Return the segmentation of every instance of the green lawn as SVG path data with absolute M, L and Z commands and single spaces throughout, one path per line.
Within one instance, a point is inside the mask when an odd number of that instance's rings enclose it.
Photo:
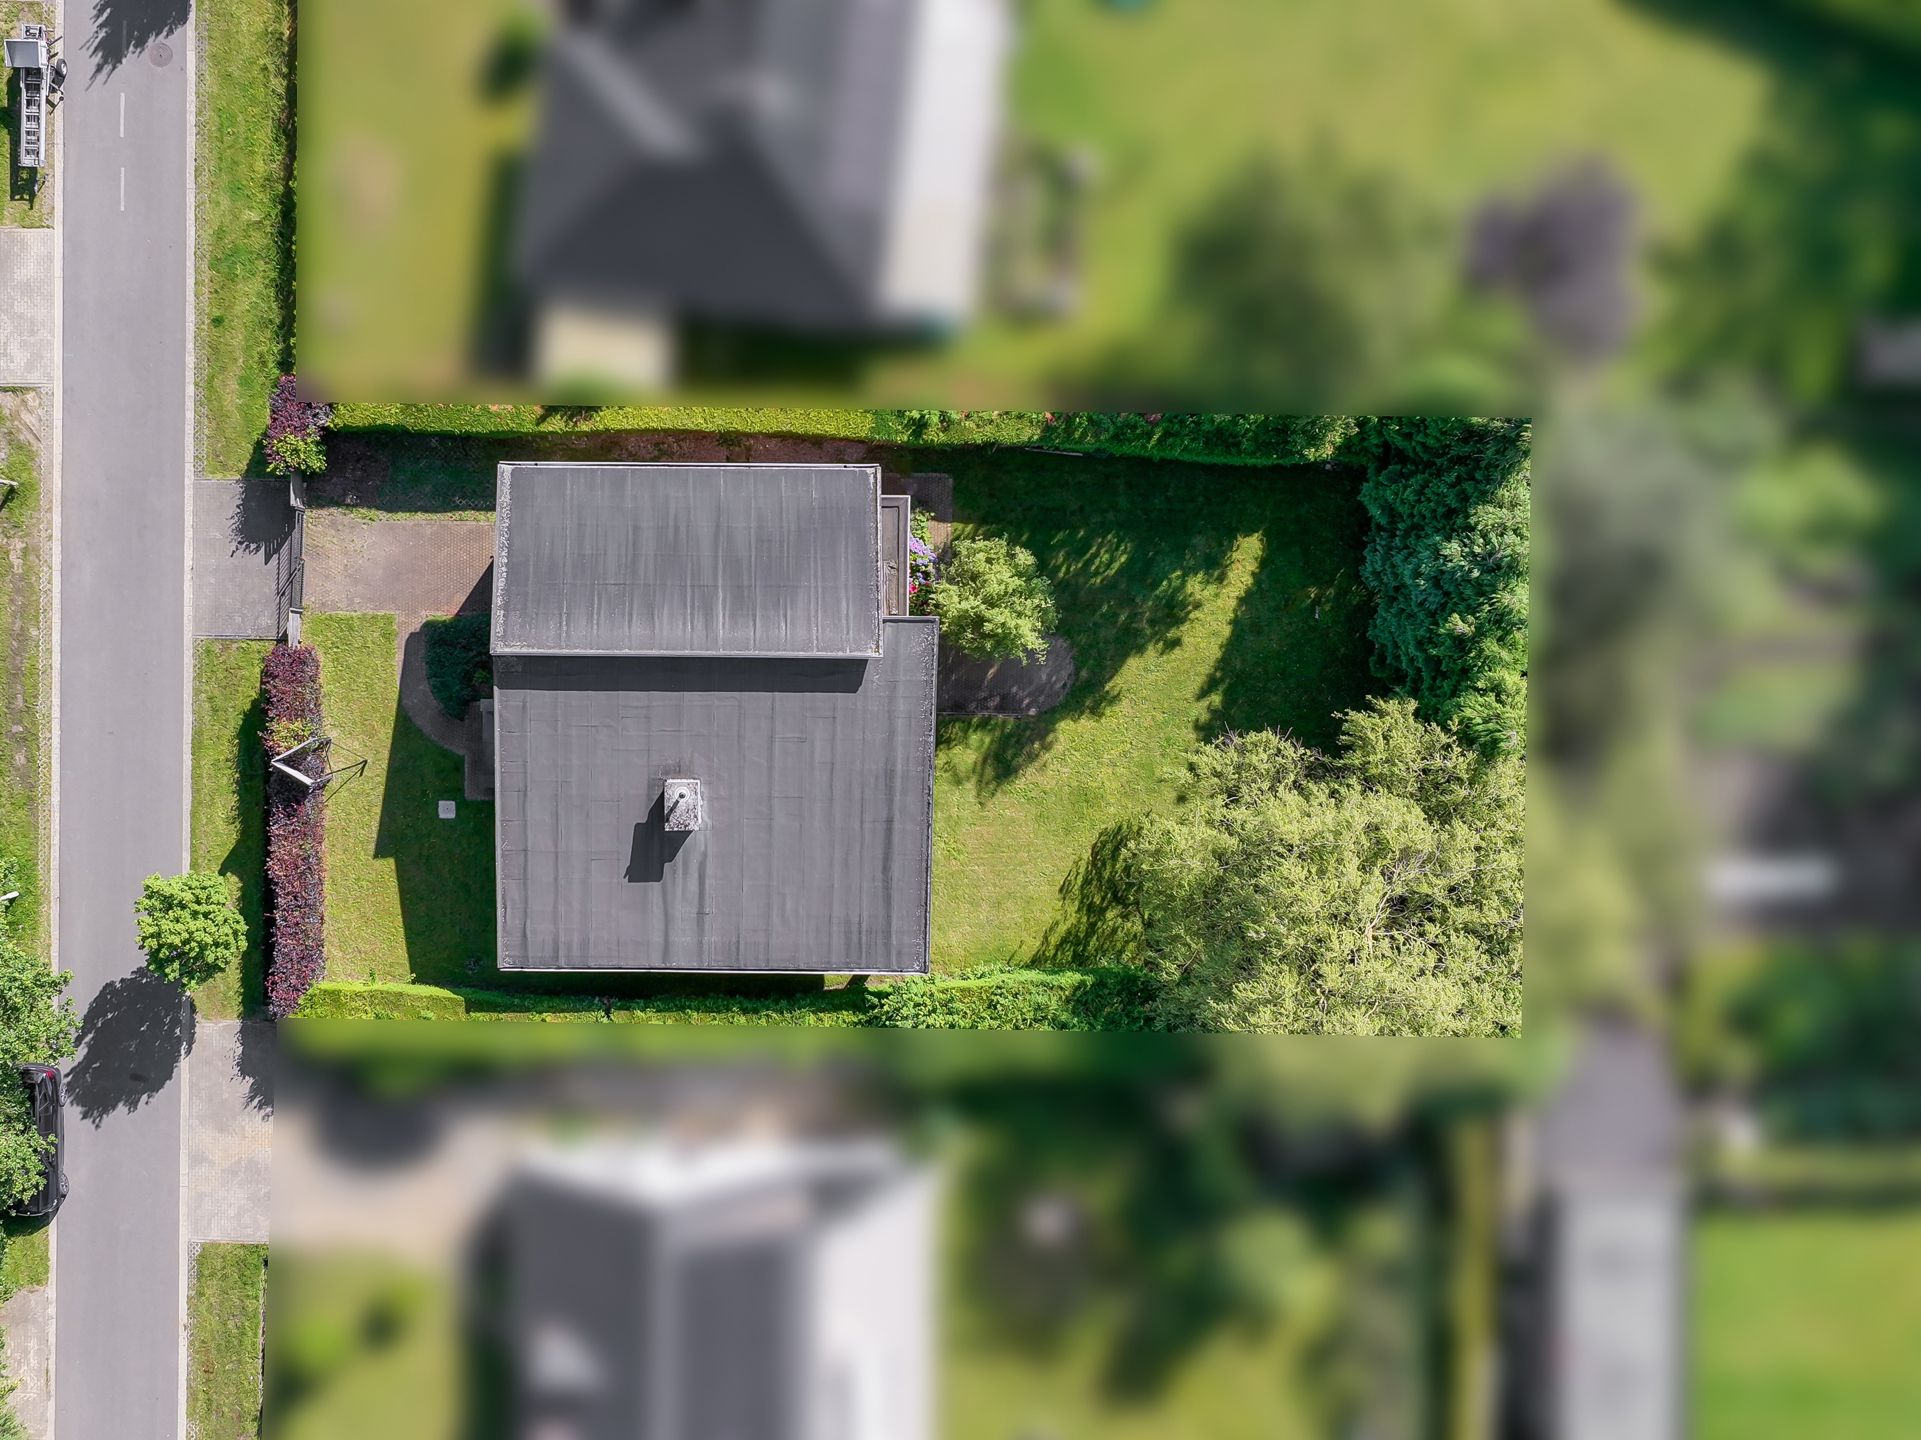
M 1340 0 L 1215 0 L 1203 7 L 1042 0 L 1022 7 L 1009 80 L 1010 129 L 1052 144 L 1088 148 L 1097 162 L 1080 271 L 1086 301 L 1062 324 L 987 315 L 951 348 L 926 355 L 896 349 L 871 366 L 868 403 L 937 395 L 958 406 L 1029 404 L 1098 382 L 1116 352 L 1166 335 L 1169 309 L 1201 298 L 1166 293 L 1170 255 L 1199 222 L 1218 213 L 1221 189 L 1255 152 L 1299 153 L 1332 136 L 1351 163 L 1378 169 L 1454 222 L 1490 191 L 1524 188 L 1567 156 L 1603 152 L 1635 189 L 1650 254 L 1638 278 L 1658 313 L 1673 289 L 1656 256 L 1692 245 L 1722 204 L 1769 118 L 1775 85 L 1768 54 L 1717 37 L 1707 5 L 1692 29 L 1661 6 L 1617 0 L 1569 0 L 1547 9 L 1524 0 L 1453 0 L 1373 17 Z M 409 378 L 421 389 L 455 376 L 467 358 L 511 203 L 513 153 L 526 142 L 532 91 L 479 85 L 518 6 L 499 0 L 463 9 L 463 25 L 446 24 L 444 3 L 395 8 L 370 0 L 348 0 L 303 16 L 301 114 L 303 184 L 331 200 L 301 214 L 301 301 L 318 318 L 302 337 L 304 366 Z M 400 392 L 370 375 L 349 398 L 385 400 Z M 371 27 L 387 41 L 369 55 L 360 40 Z
M 1921 1407 L 1921 1293 L 1895 1279 L 1912 1273 L 1921 1251 L 1921 1211 L 1864 1208 L 1844 1211 L 1709 1216 L 1694 1229 L 1694 1432 L 1702 1440 L 1788 1440 L 1827 1435 L 1869 1440 L 1911 1435 Z
M 325 719 L 336 767 L 365 760 L 365 770 L 339 780 L 327 798 L 326 833 L 327 977 L 338 980 L 420 981 L 439 984 L 474 984 L 492 981 L 496 951 L 492 804 L 465 800 L 461 759 L 431 742 L 399 708 L 395 617 L 382 614 L 308 615 L 303 634 L 320 652 Z M 436 803 L 455 800 L 457 818 L 439 820 Z
M 49 1222 L 42 1219 L 7 1218 L 0 1230 L 0 1303 L 18 1291 L 48 1285 L 50 1278 L 50 1243 Z
M 39 396 L 31 392 L 0 391 L 0 478 L 14 482 L 14 488 L 0 486 L 0 854 L 16 859 L 21 869 L 21 898 L 10 905 L 7 921 L 17 935 L 38 940 L 46 936 L 39 875 L 45 858 L 44 807 L 47 792 L 48 754 L 42 691 L 42 648 L 45 643 L 42 550 L 45 540 L 35 433 L 41 422 Z
M 262 1401 L 262 1349 L 267 1246 L 256 1244 L 203 1243 L 196 1249 L 188 1308 L 187 1412 L 190 1432 L 205 1440 L 250 1440 L 260 1434 Z
M 54 216 L 56 147 L 53 133 L 58 127 L 57 110 L 50 112 L 44 157 L 48 163 L 38 171 L 21 171 L 15 163 L 17 152 L 16 124 L 20 113 L 19 84 L 11 70 L 6 70 L 0 93 L 0 146 L 4 147 L 7 188 L 0 195 L 0 226 L 34 228 L 51 226 Z M 22 22 L 47 23 L 52 34 L 60 29 L 52 6 L 36 0 L 0 0 L 0 35 L 18 36 Z
M 1057 588 L 1062 632 L 1074 647 L 1079 678 L 1060 709 L 1033 720 L 944 718 L 940 728 L 935 795 L 934 964 L 946 972 L 1071 945 L 1072 911 L 1060 887 L 1106 826 L 1174 802 L 1194 743 L 1229 728 L 1279 727 L 1317 745 L 1333 740 L 1335 712 L 1358 704 L 1370 691 L 1369 597 L 1358 576 L 1367 523 L 1352 477 L 1316 470 L 1255 470 L 974 452 L 927 458 L 955 475 L 956 518 L 1005 534 L 1032 550 Z M 1060 958 L 1089 962 L 1123 957 L 1065 952 Z
M 266 428 L 268 397 L 289 359 L 292 313 L 290 78 L 287 54 L 291 20 L 291 0 L 228 0 L 199 14 L 197 157 L 197 375 L 202 474 L 225 477 L 248 473 L 258 439 Z
M 205 1018 L 223 1019 L 257 1011 L 263 1003 L 265 798 L 264 793 L 264 756 L 261 744 L 260 675 L 269 642 L 241 640 L 201 641 L 196 650 L 192 795 L 192 869 L 231 875 L 239 880 L 241 909 L 247 925 L 248 945 L 241 965 L 195 991 L 196 1007 Z

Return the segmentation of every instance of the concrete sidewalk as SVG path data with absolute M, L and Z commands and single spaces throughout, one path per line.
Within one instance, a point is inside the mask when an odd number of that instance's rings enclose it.
M 56 354 L 56 301 L 55 272 L 60 233 L 52 228 L 0 228 L 0 387 L 49 386 L 54 382 Z
M 187 1242 L 266 1243 L 271 1185 L 272 1070 L 275 1028 L 263 1021 L 201 1022 L 188 1061 L 188 1102 L 183 1139 L 183 1226 Z

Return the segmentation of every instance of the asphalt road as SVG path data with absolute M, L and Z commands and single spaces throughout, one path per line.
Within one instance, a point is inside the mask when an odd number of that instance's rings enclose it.
M 73 972 L 72 993 L 84 1019 L 80 1052 L 69 1068 L 66 1165 L 71 1190 L 56 1224 L 55 1422 L 56 1440 L 144 1440 L 177 1435 L 180 1386 L 180 1170 L 182 1053 L 192 1033 L 179 994 L 144 977 L 131 910 L 144 875 L 184 869 L 187 446 L 192 32 L 185 0 L 67 0 L 63 50 L 70 68 L 61 110 L 63 329 L 59 696 L 59 963 Z

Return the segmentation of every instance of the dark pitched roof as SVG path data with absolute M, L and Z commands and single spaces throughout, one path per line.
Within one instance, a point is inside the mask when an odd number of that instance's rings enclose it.
M 871 465 L 501 465 L 498 482 L 492 647 L 496 655 L 874 656 L 880 653 L 882 582 L 879 534 L 879 471 Z
M 824 327 L 863 327 L 876 319 L 878 275 L 900 138 L 905 64 L 914 11 L 912 0 L 704 0 L 698 4 L 635 2 L 611 20 L 563 32 L 548 49 L 538 134 L 524 178 L 515 245 L 517 273 L 532 291 L 595 300 L 639 299 L 715 318 Z
M 937 624 L 929 618 L 888 618 L 878 660 L 500 657 L 495 668 L 500 968 L 924 973 L 928 966 Z M 701 780 L 706 828 L 669 836 L 660 811 L 661 781 L 670 776 Z

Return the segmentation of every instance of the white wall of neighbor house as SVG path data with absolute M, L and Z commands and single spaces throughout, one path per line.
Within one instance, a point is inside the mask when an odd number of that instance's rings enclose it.
M 828 1223 L 809 1251 L 811 1316 L 808 1415 L 808 1440 L 932 1440 L 934 1433 L 934 1325 L 938 1180 L 932 1171 L 918 1170 L 878 1187 Z
M 880 279 L 880 303 L 888 317 L 904 322 L 958 325 L 972 313 L 979 289 L 995 159 L 1002 127 L 1006 70 L 1013 32 L 1006 0 L 920 0 L 907 65 L 903 126 Z
M 543 304 L 535 321 L 534 366 L 538 379 L 552 384 L 593 383 L 615 385 L 645 394 L 669 388 L 675 380 L 678 356 L 678 324 L 665 308 L 589 305 L 557 301 Z

